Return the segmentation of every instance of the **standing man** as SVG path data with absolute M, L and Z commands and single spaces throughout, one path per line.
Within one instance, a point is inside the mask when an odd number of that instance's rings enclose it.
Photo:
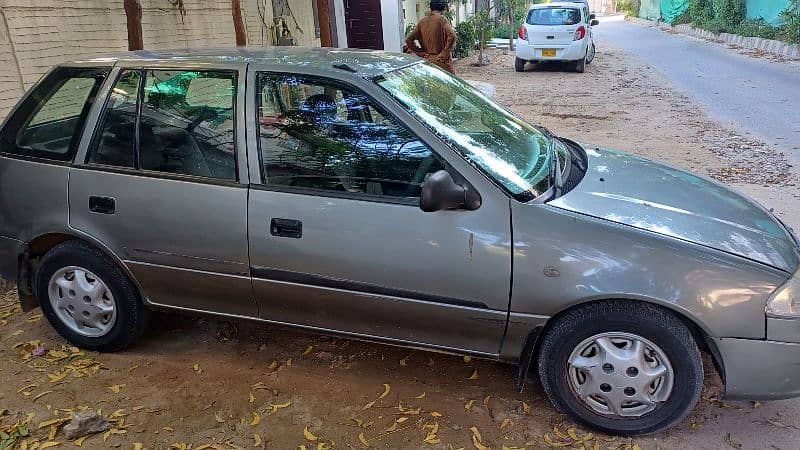
M 426 59 L 430 62 L 454 74 L 452 62 L 452 50 L 456 40 L 456 35 L 448 20 L 442 14 L 448 7 L 447 0 L 431 0 L 430 5 L 431 13 L 420 20 L 412 33 L 405 40 L 408 53 L 414 53 Z

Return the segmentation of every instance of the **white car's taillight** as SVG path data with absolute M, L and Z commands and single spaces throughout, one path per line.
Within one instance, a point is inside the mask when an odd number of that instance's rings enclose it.
M 765 310 L 767 316 L 772 318 L 793 319 L 800 319 L 800 278 L 797 271 L 795 274 L 771 295 L 767 303 Z
M 527 29 L 524 24 L 519 28 L 518 35 L 519 39 L 524 40 L 528 40 L 528 34 Z
M 584 38 L 586 34 L 586 28 L 582 25 L 575 31 L 573 40 L 576 41 L 584 39 Z

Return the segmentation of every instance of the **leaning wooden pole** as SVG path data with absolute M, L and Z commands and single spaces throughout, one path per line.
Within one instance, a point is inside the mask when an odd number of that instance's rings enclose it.
M 142 8 L 139 0 L 124 0 L 124 3 L 123 3 L 127 21 L 128 43 L 128 47 L 130 51 L 143 50 L 142 20 Z
M 232 15 L 235 33 L 236 46 L 247 46 L 247 37 L 244 23 L 242 15 L 241 8 L 240 0 L 231 0 Z

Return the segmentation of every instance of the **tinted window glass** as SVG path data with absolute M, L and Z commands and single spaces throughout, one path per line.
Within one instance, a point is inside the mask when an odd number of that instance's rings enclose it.
M 361 195 L 408 198 L 419 198 L 422 183 L 429 174 L 444 168 L 442 160 L 394 118 L 385 114 L 364 94 L 336 84 L 295 77 L 261 75 L 258 80 L 261 159 L 267 184 L 316 189 Z
M 5 127 L 0 132 L 0 151 L 8 153 L 65 161 L 71 160 L 76 150 L 87 114 L 108 71 L 104 69 L 84 69 L 60 68 L 55 70 L 36 86 L 10 118 Z
M 140 71 L 127 71 L 123 72 L 113 88 L 106 106 L 105 114 L 91 148 L 88 161 L 92 163 L 125 167 L 134 167 L 135 157 L 135 128 L 137 108 L 137 97 L 139 89 Z
M 141 169 L 230 180 L 236 180 L 235 133 L 234 123 L 237 73 L 233 72 L 215 71 L 177 71 L 149 70 L 146 73 L 139 136 L 139 153 Z
M 571 25 L 578 24 L 581 20 L 581 13 L 579 9 L 571 8 L 566 8 L 549 7 L 545 8 L 532 9 L 529 13 L 527 23 L 531 25 Z

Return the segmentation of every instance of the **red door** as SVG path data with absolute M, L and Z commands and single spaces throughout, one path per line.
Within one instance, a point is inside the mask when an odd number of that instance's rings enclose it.
M 345 14 L 348 42 L 348 47 L 352 48 L 373 49 L 381 50 L 384 49 L 380 0 L 345 0 Z

